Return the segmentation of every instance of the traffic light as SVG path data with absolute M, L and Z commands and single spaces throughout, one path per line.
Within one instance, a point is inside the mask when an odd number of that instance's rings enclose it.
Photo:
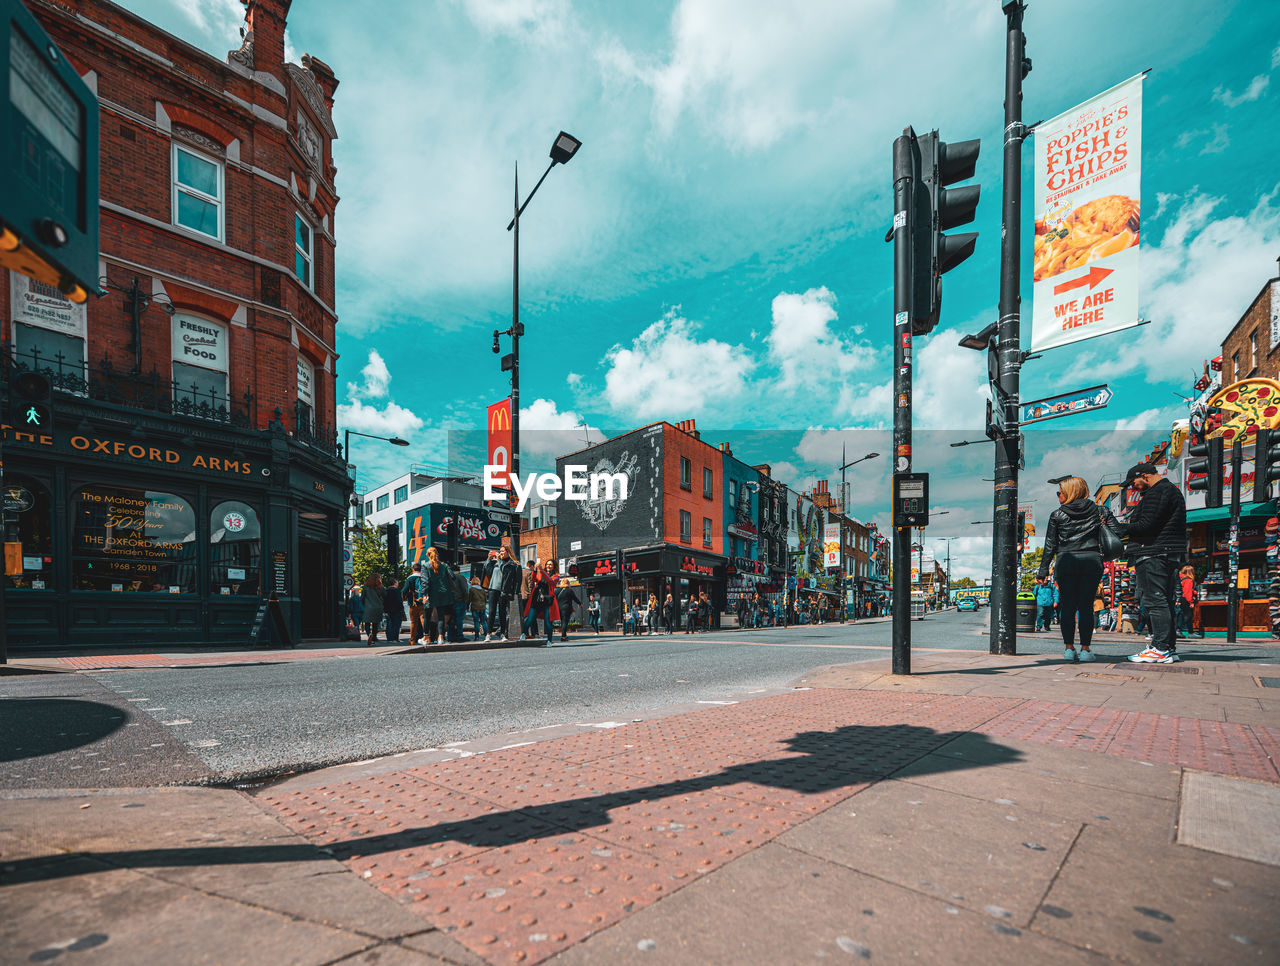
M 99 108 L 97 98 L 21 0 L 0 0 L 0 130 L 5 131 L 4 177 L 0 177 L 0 266 L 56 289 L 73 302 L 82 303 L 96 290 L 99 270 Z
M 973 252 L 978 235 L 974 232 L 950 235 L 943 232 L 973 221 L 981 190 L 979 184 L 948 189 L 952 183 L 974 177 L 981 141 L 977 139 L 947 144 L 939 139 L 937 131 L 917 137 L 919 164 L 912 229 L 914 254 L 912 323 L 914 335 L 931 332 L 939 321 L 941 300 L 941 276 L 968 258 Z
M 23 371 L 11 376 L 9 384 L 9 424 L 15 431 L 33 433 L 51 431 L 53 422 L 50 381 L 44 374 L 34 371 Z
M 1257 429 L 1255 437 L 1255 472 L 1253 498 L 1254 502 L 1264 502 L 1270 499 L 1270 485 L 1273 481 L 1280 480 L 1280 430 Z
M 389 569 L 394 570 L 398 567 L 400 559 L 399 530 L 398 524 L 394 523 L 385 524 L 387 547 L 387 559 Z
M 1187 489 L 1193 491 L 1205 491 L 1205 504 L 1209 509 L 1223 506 L 1223 457 L 1224 449 L 1222 437 L 1218 437 L 1191 443 L 1188 448 L 1188 455 L 1198 457 L 1187 465 Z
M 1018 514 L 1017 533 L 1017 553 L 1020 555 L 1025 552 L 1026 538 L 1027 533 L 1026 526 L 1026 513 L 1020 510 Z

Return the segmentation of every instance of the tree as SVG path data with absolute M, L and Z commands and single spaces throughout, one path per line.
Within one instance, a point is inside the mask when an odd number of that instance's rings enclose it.
M 970 588 L 978 586 L 972 578 L 967 577 L 963 577 L 951 583 L 951 588 Z
M 356 586 L 362 586 L 367 578 L 373 573 L 381 574 L 385 585 L 392 573 L 387 561 L 386 538 L 379 528 L 366 524 L 353 538 L 353 578 Z M 402 581 L 410 571 L 408 565 L 402 564 L 395 571 L 396 578 Z
M 1021 559 L 1021 574 L 1020 589 L 1024 591 L 1033 589 L 1043 555 L 1043 548 L 1041 547 L 1024 554 Z

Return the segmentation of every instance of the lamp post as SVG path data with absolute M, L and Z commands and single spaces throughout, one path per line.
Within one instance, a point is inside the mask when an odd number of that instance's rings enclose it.
M 493 352 L 500 352 L 498 336 L 504 334 L 511 336 L 512 352 L 502 359 L 501 371 L 511 371 L 511 386 L 510 399 L 512 440 L 510 460 L 510 472 L 513 477 L 519 474 L 520 443 L 519 428 L 520 407 L 519 386 L 519 339 L 524 330 L 519 320 L 519 218 L 553 167 L 567 163 L 581 146 L 582 142 L 562 130 L 555 139 L 549 153 L 550 163 L 523 203 L 519 200 L 518 162 L 515 167 L 514 192 L 514 214 L 506 229 L 513 232 L 513 271 L 512 326 L 504 332 L 493 331 Z M 513 558 L 520 563 L 520 537 L 522 522 L 518 512 L 513 512 L 510 529 Z
M 847 520 L 847 491 L 846 472 L 847 468 L 864 461 L 876 458 L 880 455 L 876 452 L 872 452 L 852 461 L 845 461 L 845 447 L 842 442 L 842 464 L 838 468 L 841 473 L 841 526 L 840 535 L 842 570 L 844 577 L 841 588 L 844 592 L 844 583 L 847 579 L 848 570 L 844 552 L 845 540 L 845 524 Z M 845 601 L 841 601 L 842 611 L 847 609 Z
M 351 464 L 350 459 L 350 436 L 355 436 L 388 442 L 395 446 L 406 447 L 410 445 L 409 441 L 396 436 L 385 437 L 344 429 L 343 458 L 348 468 L 348 477 L 351 481 L 352 489 L 351 498 L 354 502 L 354 479 L 350 475 Z M 352 507 L 359 505 L 353 502 Z

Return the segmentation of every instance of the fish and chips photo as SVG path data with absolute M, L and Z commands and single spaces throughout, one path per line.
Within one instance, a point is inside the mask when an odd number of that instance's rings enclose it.
M 1140 237 L 1140 205 L 1138 200 L 1122 195 L 1108 195 L 1085 203 L 1051 226 L 1043 220 L 1037 220 L 1035 227 L 1034 260 L 1034 280 L 1039 281 L 1137 245 Z

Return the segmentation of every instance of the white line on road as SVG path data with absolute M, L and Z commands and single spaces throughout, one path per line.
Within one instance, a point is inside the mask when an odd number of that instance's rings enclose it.
M 174 719 L 176 720 L 161 722 L 164 726 L 174 726 L 192 724 L 192 719 Z

